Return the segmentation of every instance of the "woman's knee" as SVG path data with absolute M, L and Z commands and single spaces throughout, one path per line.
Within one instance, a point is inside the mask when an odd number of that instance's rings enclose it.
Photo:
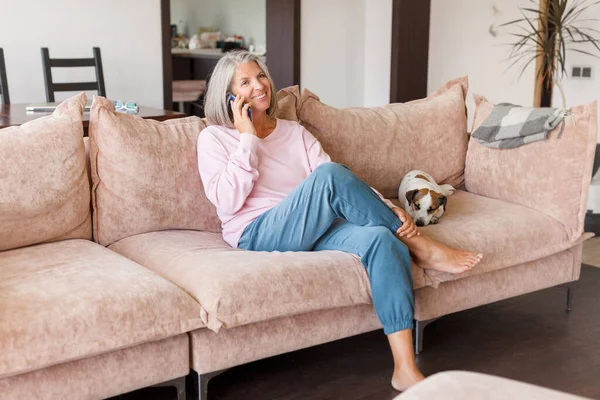
M 322 164 L 315 169 L 313 173 L 318 177 L 324 178 L 348 176 L 354 176 L 350 170 L 345 166 L 341 164 L 332 162 L 328 162 Z

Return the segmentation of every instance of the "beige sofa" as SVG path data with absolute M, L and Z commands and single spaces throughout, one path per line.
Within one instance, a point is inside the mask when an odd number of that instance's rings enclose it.
M 208 379 L 223 370 L 243 363 L 382 328 L 372 308 L 368 277 L 357 256 L 333 251 L 294 253 L 249 252 L 230 248 L 222 239 L 214 207 L 206 200 L 197 169 L 197 138 L 205 123 L 196 117 L 157 122 L 113 112 L 111 102 L 96 97 L 90 116 L 89 162 L 87 168 L 80 116 L 86 100 L 83 94 L 66 101 L 52 116 L 0 132 L 0 158 L 8 161 L 0 176 L 0 350 L 0 393 L 10 399 L 102 398 L 186 376 L 191 370 L 200 398 L 205 398 Z M 423 233 L 449 245 L 485 252 L 480 266 L 460 276 L 425 271 L 413 264 L 413 282 L 416 296 L 417 350 L 425 323 L 443 315 L 579 279 L 583 224 L 597 131 L 595 103 L 575 108 L 561 136 L 510 151 L 489 150 L 468 139 L 465 109 L 466 77 L 448 83 L 426 99 L 378 108 L 335 109 L 324 104 L 309 90 L 300 95 L 296 86 L 279 91 L 280 118 L 299 120 L 319 139 L 334 161 L 343 163 L 388 198 L 394 199 L 402 176 L 412 168 L 427 170 L 438 181 L 464 188 L 449 199 L 449 207 L 440 224 L 423 228 Z M 484 119 L 493 106 L 478 96 L 475 126 Z M 92 182 L 90 192 L 86 169 Z

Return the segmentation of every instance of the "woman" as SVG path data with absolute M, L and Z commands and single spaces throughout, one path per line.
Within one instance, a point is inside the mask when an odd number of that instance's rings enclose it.
M 395 364 L 392 386 L 401 391 L 423 379 L 415 361 L 412 344 L 413 309 L 414 305 L 409 251 L 421 267 L 453 273 L 461 273 L 473 267 L 482 258 L 478 254 L 450 248 L 421 236 L 408 214 L 382 197 L 343 166 L 332 162 L 315 137 L 298 123 L 277 119 L 276 90 L 265 64 L 253 54 L 242 51 L 229 53 L 220 59 L 213 72 L 206 96 L 205 111 L 209 126 L 199 135 L 198 150 L 199 170 L 208 199 L 216 206 L 218 215 L 222 222 L 224 239 L 232 246 L 254 251 L 300 251 L 339 250 L 359 255 L 369 275 L 375 309 L 389 340 Z M 236 95 L 228 104 L 227 93 Z

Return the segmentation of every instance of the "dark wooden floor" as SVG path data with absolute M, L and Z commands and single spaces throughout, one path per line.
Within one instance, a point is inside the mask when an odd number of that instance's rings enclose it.
M 583 267 L 581 280 L 574 284 L 573 311 L 565 312 L 566 288 L 552 288 L 444 317 L 429 325 L 425 330 L 424 351 L 418 358 L 419 366 L 425 375 L 447 370 L 468 370 L 510 378 L 600 400 L 600 268 Z M 387 342 L 382 332 L 374 332 L 271 358 L 234 368 L 213 379 L 209 385 L 209 400 L 247 399 L 270 399 L 285 400 L 308 399 L 382 400 L 391 399 L 398 394 L 388 385 L 392 372 L 392 361 Z M 125 400 L 143 399 L 160 400 L 176 399 L 166 388 L 142 389 L 117 398 Z

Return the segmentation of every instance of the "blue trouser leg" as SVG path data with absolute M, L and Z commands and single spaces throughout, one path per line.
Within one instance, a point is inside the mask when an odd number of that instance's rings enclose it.
M 259 217 L 246 228 L 238 244 L 239 248 L 256 251 L 304 251 L 325 249 L 345 251 L 359 255 L 369 275 L 375 308 L 387 334 L 412 327 L 413 309 L 414 302 L 408 248 L 393 235 L 401 225 L 397 216 L 370 187 L 360 180 L 346 167 L 333 163 L 327 163 L 320 166 L 283 200 L 276 206 Z
M 358 255 L 367 270 L 370 282 L 374 306 L 378 316 L 384 328 L 385 335 L 413 327 L 414 302 L 411 269 L 410 255 L 407 247 L 386 227 L 378 226 L 374 227 L 358 226 L 344 220 L 337 220 L 332 226 L 318 241 L 314 246 L 314 250 L 339 250 Z

